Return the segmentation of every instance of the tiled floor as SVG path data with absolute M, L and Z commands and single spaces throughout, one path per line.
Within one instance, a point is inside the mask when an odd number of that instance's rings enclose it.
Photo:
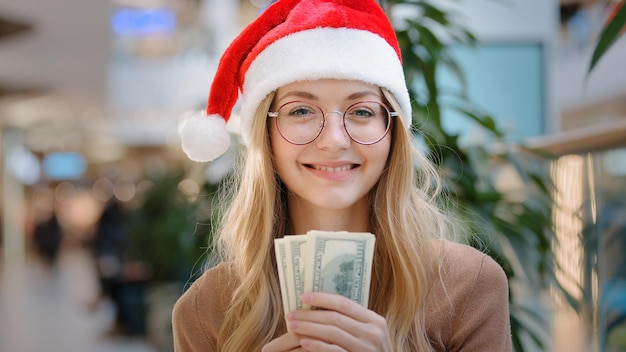
M 113 337 L 107 336 L 113 317 L 112 304 L 104 302 L 89 310 L 89 303 L 96 297 L 97 287 L 91 260 L 85 251 L 74 249 L 63 251 L 59 259 L 57 268 L 51 271 L 37 261 L 30 258 L 22 264 L 7 266 L 4 262 L 0 276 L 0 351 L 7 352 L 135 352 L 157 352 L 156 348 L 141 338 Z

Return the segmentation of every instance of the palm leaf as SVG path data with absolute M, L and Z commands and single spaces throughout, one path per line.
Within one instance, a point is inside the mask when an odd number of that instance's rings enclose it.
M 614 5 L 619 7 L 613 18 L 608 21 L 600 35 L 591 60 L 588 73 L 592 71 L 600 59 L 616 41 L 620 35 L 622 31 L 626 26 L 626 5 L 625 7 L 623 1 L 620 5 Z

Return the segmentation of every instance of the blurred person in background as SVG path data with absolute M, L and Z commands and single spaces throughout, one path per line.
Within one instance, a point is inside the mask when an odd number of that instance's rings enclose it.
M 115 318 L 114 323 L 108 334 L 116 334 L 124 332 L 124 324 L 122 306 L 122 294 L 124 259 L 125 231 L 125 215 L 119 203 L 113 199 L 106 204 L 97 223 L 94 235 L 91 244 L 95 260 L 96 268 L 99 280 L 100 294 L 92 305 L 95 309 L 104 299 L 108 299 L 113 305 L 115 312 Z
M 63 238 L 63 231 L 58 219 L 56 212 L 52 211 L 48 216 L 48 217 L 38 221 L 35 225 L 32 240 L 36 255 L 50 268 L 54 268 L 56 266 Z

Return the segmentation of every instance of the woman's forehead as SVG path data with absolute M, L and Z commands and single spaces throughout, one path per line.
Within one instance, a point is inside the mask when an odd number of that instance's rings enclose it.
M 330 97 L 339 99 L 344 98 L 357 98 L 370 95 L 380 96 L 381 92 L 379 87 L 365 82 L 353 80 L 327 79 L 321 79 L 317 80 L 301 81 L 291 83 L 278 88 L 276 95 L 276 99 L 280 100 L 286 97 L 291 96 L 308 99 L 321 99 Z
M 301 89 L 307 88 L 312 89 L 319 87 L 323 87 L 330 86 L 351 88 L 358 89 L 373 89 L 375 90 L 380 89 L 376 86 L 366 82 L 357 80 L 339 79 L 335 79 L 327 78 L 329 79 L 306 80 L 300 81 L 296 81 L 285 85 L 279 88 L 278 90 L 292 89 L 296 88 Z

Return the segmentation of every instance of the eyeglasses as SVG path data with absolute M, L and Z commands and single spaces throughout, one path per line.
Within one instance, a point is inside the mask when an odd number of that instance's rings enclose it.
M 307 101 L 291 101 L 280 106 L 277 111 L 268 111 L 268 118 L 275 118 L 277 128 L 281 136 L 287 141 L 296 145 L 304 145 L 312 142 L 320 135 L 325 125 L 327 115 L 332 113 L 341 114 L 343 126 L 348 136 L 354 141 L 360 144 L 367 145 L 375 144 L 384 138 L 388 132 L 391 124 L 391 118 L 399 116 L 397 112 L 391 112 L 387 106 L 381 102 L 367 100 L 351 104 L 344 112 L 336 111 L 324 112 L 318 105 Z

